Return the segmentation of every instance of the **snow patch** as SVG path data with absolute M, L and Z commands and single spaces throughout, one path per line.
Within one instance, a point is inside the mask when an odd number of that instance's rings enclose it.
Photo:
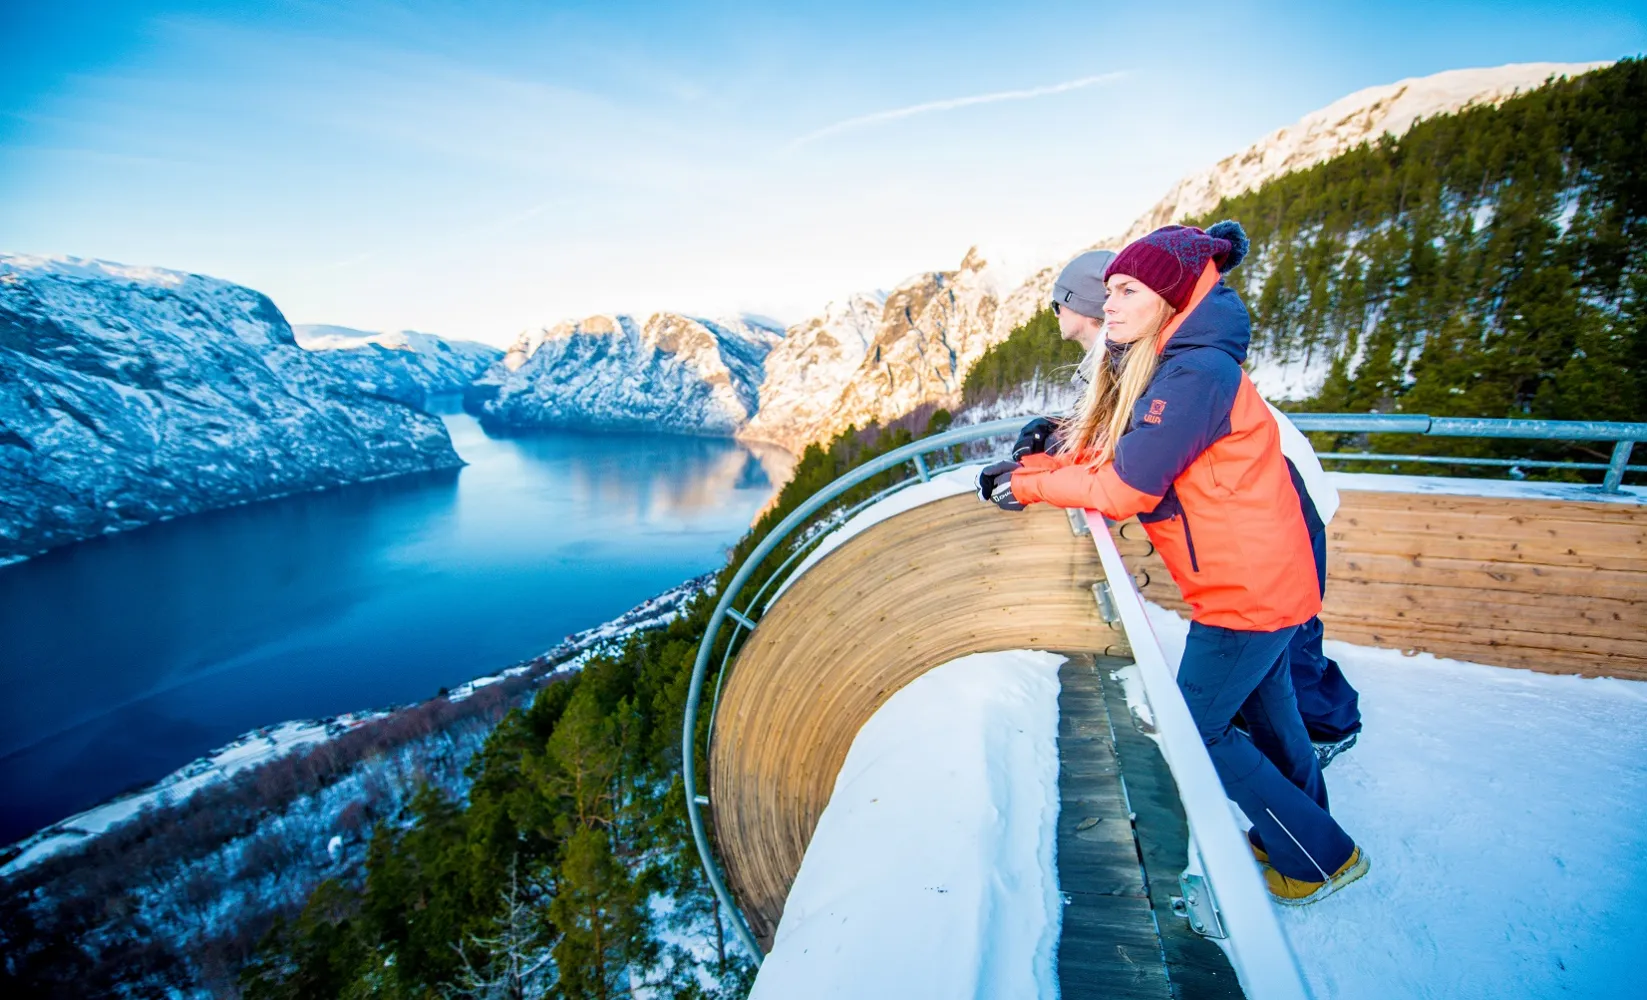
M 1633 993 L 1643 949 L 1631 928 L 1633 902 L 1647 893 L 1647 860 L 1642 851 L 1641 817 L 1647 814 L 1647 682 L 1545 674 L 1331 641 L 1324 646 L 1359 691 L 1365 728 L 1355 747 L 1326 771 L 1334 815 L 1369 854 L 1372 872 L 1339 895 L 1309 907 L 1277 910 L 1314 995 L 1349 1000 L 1384 998 L 1619 996 Z M 1181 659 L 1188 623 L 1171 611 L 1145 606 L 1170 663 Z
M 771 953 L 761 967 L 751 997 L 796 1000 L 817 997 L 1058 997 L 1054 956 L 1062 919 L 1054 859 L 1058 807 L 1057 709 L 1059 656 L 1045 652 L 1017 651 L 970 655 L 935 668 L 893 695 L 859 731 L 792 887 Z

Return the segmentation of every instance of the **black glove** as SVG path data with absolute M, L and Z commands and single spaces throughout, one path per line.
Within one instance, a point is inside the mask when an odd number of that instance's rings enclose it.
M 1027 423 L 1018 436 L 1011 453 L 1014 459 L 1020 459 L 1026 455 L 1046 452 L 1054 436 L 1059 429 L 1059 422 L 1045 417 L 1038 417 Z
M 1011 475 L 1022 467 L 1018 462 L 1002 461 L 981 469 L 978 475 L 978 492 L 980 499 L 986 502 L 993 502 L 1005 510 L 1023 510 L 1024 506 L 1015 499 L 1011 489 Z

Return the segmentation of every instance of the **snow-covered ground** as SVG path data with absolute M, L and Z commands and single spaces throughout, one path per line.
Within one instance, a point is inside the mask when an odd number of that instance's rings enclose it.
M 230 743 L 138 791 L 117 797 L 48 827 L 18 843 L 21 852 L 0 868 L 0 877 L 7 876 L 72 846 L 80 845 L 142 811 L 184 801 L 200 789 L 287 754 L 331 739 L 370 720 L 383 717 L 387 712 L 360 712 L 322 720 L 288 721 L 243 734 Z
M 1542 674 L 1329 641 L 1325 648 L 1360 692 L 1365 728 L 1356 746 L 1325 773 L 1335 816 L 1371 857 L 1371 873 L 1342 893 L 1310 907 L 1280 909 L 1281 920 L 1315 995 L 1323 998 L 1636 996 L 1646 953 L 1633 903 L 1647 894 L 1647 683 Z M 1181 658 L 1187 622 L 1153 605 L 1150 619 L 1171 663 Z
M 1357 746 L 1326 772 L 1334 813 L 1371 856 L 1371 875 L 1318 905 L 1277 910 L 1314 995 L 1320 998 L 1633 996 L 1646 950 L 1632 921 L 1635 901 L 1647 895 L 1647 683 L 1542 674 L 1332 641 L 1326 648 L 1361 692 L 1365 729 Z M 1050 959 L 1025 943 L 1028 933 L 1058 932 L 1034 887 L 1056 883 L 1052 857 L 1015 826 L 1033 795 L 1056 811 L 1056 789 L 1033 762 L 1056 759 L 1056 660 L 1023 660 L 1016 673 L 1003 665 L 1034 654 L 989 654 L 941 666 L 893 696 L 860 732 L 806 856 L 771 953 L 758 978 L 756 996 L 1049 995 Z M 1585 486 L 1337 473 L 1328 477 L 1338 489 L 1561 499 L 1604 499 Z M 969 468 L 895 494 L 836 527 L 795 575 L 866 527 L 913 507 L 971 489 Z M 1151 622 L 1170 663 L 1180 660 L 1188 622 L 1152 605 Z M 1647 490 L 1632 489 L 1612 500 L 1641 504 Z M 1010 956 L 1016 977 L 991 978 Z
M 1370 876 L 1316 906 L 1276 909 L 1314 995 L 1322 999 L 1631 996 L 1647 951 L 1633 919 L 1633 902 L 1647 894 L 1647 683 L 1541 674 L 1329 641 L 1327 649 L 1362 693 L 1364 735 L 1326 772 L 1335 814 L 1372 858 Z M 774 946 L 757 978 L 755 997 L 898 996 L 1056 996 L 1047 936 L 1056 941 L 1059 914 L 1048 902 L 1056 881 L 1051 839 L 1056 816 L 1056 657 L 1041 652 L 969 656 L 932 671 L 893 696 L 857 736 L 795 883 Z M 1171 663 L 1180 658 L 1187 622 L 1153 605 L 1150 616 Z
M 1058 656 L 1039 652 L 1007 652 L 966 656 L 931 671 L 897 693 L 865 724 L 854 741 L 787 901 L 772 951 L 761 967 L 751 997 L 755 1000 L 856 997 L 1058 997 L 1054 957 L 1062 917 L 1054 866 L 1057 787 Z

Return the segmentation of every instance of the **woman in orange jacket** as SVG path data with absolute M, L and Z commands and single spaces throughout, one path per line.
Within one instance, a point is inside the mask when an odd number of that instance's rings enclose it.
M 981 471 L 980 494 L 1009 510 L 1041 501 L 1065 508 L 1096 509 L 1114 521 L 1137 515 L 1192 609 L 1192 622 L 1177 680 L 1226 790 L 1254 823 L 1250 836 L 1271 893 L 1282 903 L 1307 903 L 1322 898 L 1368 871 L 1367 857 L 1330 816 L 1325 786 L 1292 689 L 1287 651 L 1295 629 L 1318 614 L 1321 604 L 1310 539 L 1271 413 L 1240 366 L 1252 331 L 1246 309 L 1220 275 L 1239 264 L 1249 245 L 1240 225 L 1226 221 L 1208 229 L 1166 226 L 1127 246 L 1105 270 L 1106 352 L 1054 454 L 1032 454 Z M 1250 725 L 1251 739 L 1231 724 L 1238 710 Z

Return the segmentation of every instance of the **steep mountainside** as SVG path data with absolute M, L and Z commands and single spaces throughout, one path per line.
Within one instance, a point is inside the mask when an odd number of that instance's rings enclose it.
M 77 259 L 0 255 L 0 562 L 87 537 L 231 504 L 366 479 L 462 465 L 440 421 L 397 403 L 367 395 L 297 346 L 286 320 L 269 299 L 250 289 L 198 275 Z
M 797 450 L 848 425 L 888 419 L 923 403 L 958 404 L 960 384 L 972 362 L 1043 308 L 1065 260 L 1043 269 L 1011 289 L 995 289 L 974 251 L 958 272 L 933 272 L 912 278 L 889 298 L 869 356 L 838 393 L 828 393 L 824 382 L 817 383 L 827 398 L 798 402 L 807 395 L 794 368 L 771 365 L 761 391 L 761 412 L 746 433 Z M 1401 136 L 1419 120 L 1473 105 L 1489 107 L 1539 87 L 1552 76 L 1577 75 L 1601 64 L 1540 63 L 1448 72 L 1362 90 L 1271 134 L 1212 167 L 1184 179 L 1121 236 L 1096 242 L 1093 247 L 1117 248 L 1160 225 L 1204 215 L 1226 198 L 1254 189 L 1275 178 L 1314 166 L 1384 135 Z M 1261 389 L 1275 397 L 1297 397 L 1311 375 L 1297 365 L 1258 353 L 1255 375 Z M 825 316 L 791 327 L 791 333 L 828 324 Z
M 765 378 L 759 389 L 759 411 L 739 434 L 740 438 L 773 442 L 797 454 L 830 421 L 842 391 L 859 370 L 879 332 L 887 295 L 880 292 L 856 295 L 841 303 L 831 303 L 820 315 L 788 329 L 782 342 L 765 358 Z
M 1256 369 L 1286 376 L 1294 398 L 1320 409 L 1559 419 L 1647 420 L 1647 149 L 1647 62 L 1630 60 L 1504 102 L 1422 122 L 1397 141 L 1361 148 L 1223 203 L 1197 221 L 1225 215 L 1245 220 L 1253 244 L 1248 264 L 1229 276 L 1253 312 Z
M 658 431 L 728 437 L 746 424 L 756 411 L 765 358 L 782 339 L 782 330 L 767 321 L 747 317 L 731 320 L 712 320 L 658 312 L 641 320 L 628 315 L 598 316 L 525 333 L 473 388 L 465 404 L 494 432 L 557 428 Z
M 957 400 L 966 369 L 992 344 L 1004 338 L 1012 328 L 1013 314 L 1003 314 L 999 280 L 975 249 L 969 252 L 956 271 L 925 272 L 910 278 L 882 298 L 878 315 L 863 295 L 853 299 L 860 307 L 815 318 L 791 328 L 780 364 L 770 364 L 760 391 L 760 412 L 743 436 L 775 442 L 797 453 L 810 443 L 826 440 L 847 426 L 889 421 L 927 402 Z M 828 360 L 811 369 L 798 361 L 815 354 Z M 866 339 L 861 354 L 852 345 L 854 336 Z M 859 360 L 847 375 L 847 365 L 856 352 Z M 814 347 L 825 341 L 846 346 Z
M 297 325 L 292 328 L 299 346 L 314 353 L 316 359 L 333 367 L 365 392 L 422 408 L 430 395 L 461 392 L 504 356 L 504 351 L 474 341 L 450 340 L 409 330 L 392 333 L 375 333 L 328 325 Z

